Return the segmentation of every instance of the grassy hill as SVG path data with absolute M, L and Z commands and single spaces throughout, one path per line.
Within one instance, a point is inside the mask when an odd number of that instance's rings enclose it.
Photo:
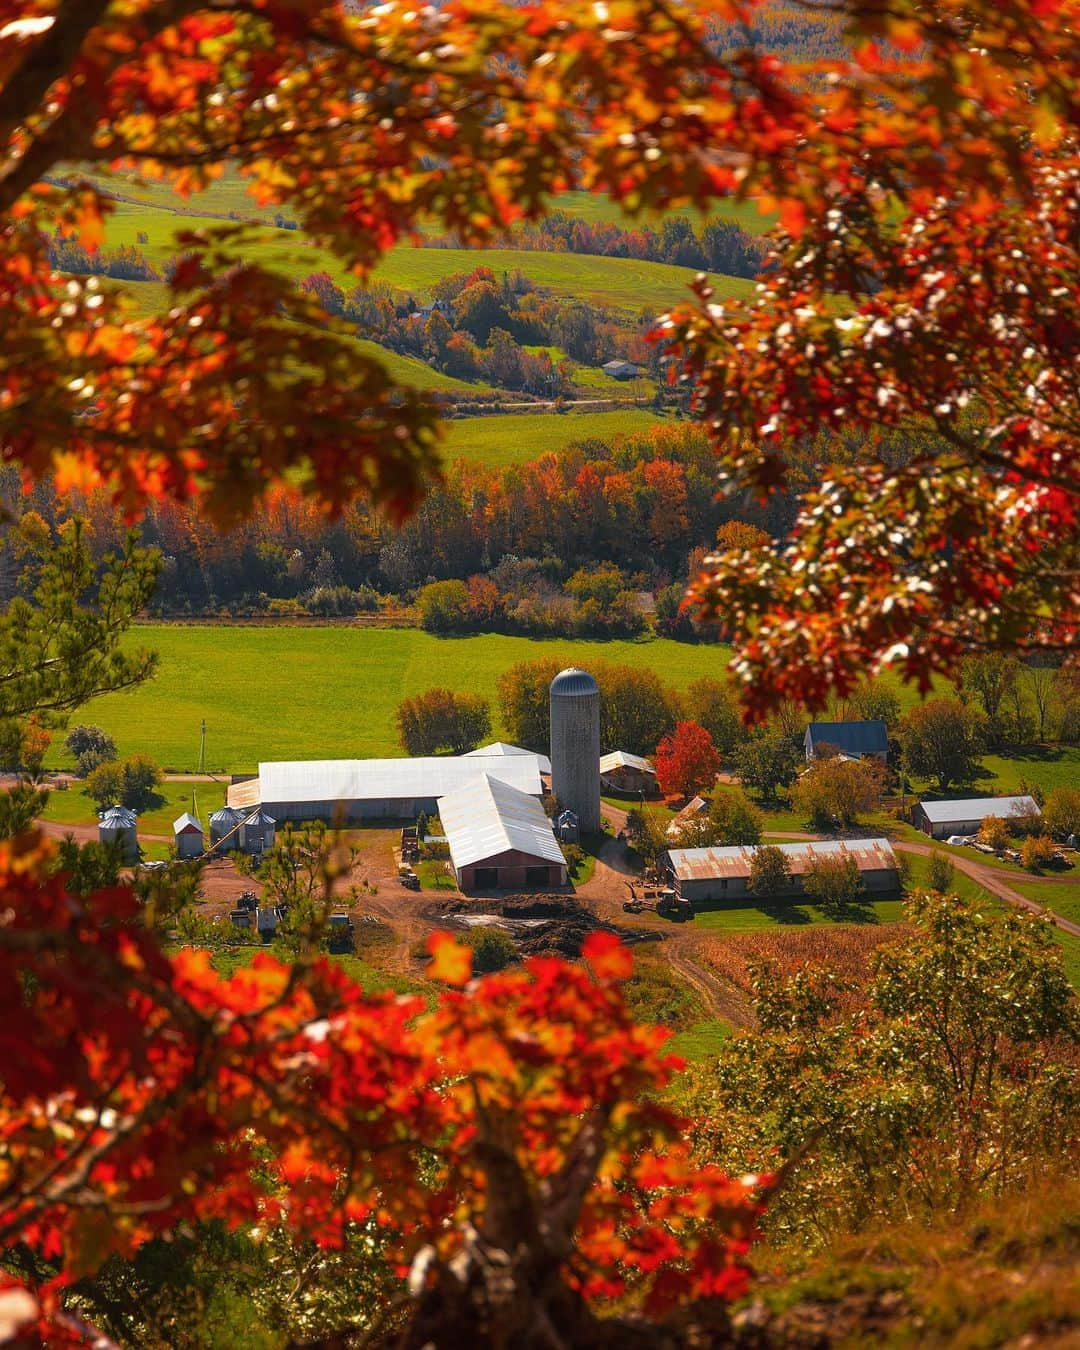
M 594 437 L 606 440 L 614 436 L 646 430 L 660 420 L 650 412 L 632 409 L 607 412 L 554 414 L 550 413 L 495 415 L 447 421 L 444 452 L 448 458 L 474 460 L 495 468 L 529 462 L 546 453 L 555 452 L 574 442 Z

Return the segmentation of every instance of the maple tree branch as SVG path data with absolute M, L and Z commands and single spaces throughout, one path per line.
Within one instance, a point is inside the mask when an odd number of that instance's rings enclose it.
M 61 0 L 50 27 L 37 42 L 29 45 L 21 63 L 0 87 L 0 138 L 7 140 L 15 129 L 33 116 L 50 88 L 67 74 L 91 31 L 102 20 L 112 0 Z

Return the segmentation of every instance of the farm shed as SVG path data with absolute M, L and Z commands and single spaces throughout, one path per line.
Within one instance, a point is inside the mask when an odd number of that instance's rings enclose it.
M 933 838 L 946 838 L 952 835 L 969 835 L 977 832 L 983 819 L 992 815 L 1008 822 L 1010 817 L 1027 817 L 1039 815 L 1039 807 L 1030 795 L 990 797 L 931 802 L 921 800 L 913 810 L 913 824 Z
M 757 850 L 752 845 L 667 850 L 661 862 L 677 895 L 696 904 L 724 901 L 751 896 L 748 885 L 753 856 Z M 891 844 L 884 837 L 858 840 L 812 841 L 777 845 L 786 856 L 791 870 L 791 887 L 783 895 L 794 897 L 802 893 L 802 878 L 814 860 L 849 856 L 855 859 L 867 891 L 873 894 L 896 894 L 900 890 L 897 863 Z
M 467 757 L 502 756 L 521 756 L 534 755 L 538 762 L 541 774 L 551 776 L 551 762 L 548 756 L 530 751 L 518 746 L 503 742 L 495 742 L 467 752 Z
M 709 809 L 709 802 L 701 796 L 695 796 L 673 817 L 668 826 L 666 832 L 667 837 L 672 838 L 677 837 L 682 827 L 698 817 L 707 813 Z
M 643 792 L 650 796 L 657 792 L 655 770 L 648 760 L 625 751 L 616 751 L 601 757 L 599 763 L 602 788 L 610 792 L 638 796 Z
M 531 796 L 540 797 L 543 791 L 538 756 L 528 753 L 517 755 L 479 755 L 385 759 L 261 762 L 258 779 L 229 787 L 229 805 L 258 806 L 277 823 L 321 820 L 329 824 L 379 820 L 413 820 L 419 812 L 436 815 L 438 799 L 478 781 L 486 773 Z
M 804 737 L 804 749 L 807 762 L 824 753 L 836 752 L 848 758 L 858 759 L 871 757 L 887 763 L 889 750 L 887 729 L 884 722 L 878 719 L 831 722 L 813 722 L 808 725 Z
M 137 820 L 136 813 L 122 806 L 114 805 L 99 814 L 99 843 L 117 846 L 125 863 L 136 863 L 139 858 L 139 848 L 137 840 Z
M 616 359 L 605 363 L 602 367 L 603 371 L 611 378 L 622 380 L 627 380 L 643 377 L 647 373 L 643 368 L 631 362 L 624 360 Z
M 196 817 L 186 811 L 173 822 L 174 841 L 178 859 L 199 858 L 204 851 L 203 834 L 203 827 Z
M 441 798 L 437 807 L 448 840 L 452 869 L 462 891 L 519 888 L 545 888 L 565 886 L 567 879 L 566 863 L 549 820 L 537 798 L 487 773 L 466 786 Z
M 244 818 L 244 812 L 231 806 L 226 806 L 211 814 L 209 821 L 211 850 L 218 854 L 238 851 L 240 847 L 238 836 L 238 829 Z

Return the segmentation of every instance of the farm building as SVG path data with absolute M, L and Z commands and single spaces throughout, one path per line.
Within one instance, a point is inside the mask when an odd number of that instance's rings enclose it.
M 653 795 L 656 791 L 656 771 L 647 759 L 624 751 L 616 751 L 601 757 L 599 763 L 602 788 L 610 792 L 638 796 L 642 793 Z
M 680 829 L 691 821 L 708 812 L 710 803 L 704 798 L 700 796 L 694 796 L 672 819 L 667 828 L 666 833 L 669 838 L 675 838 L 679 833 Z
M 122 806 L 114 805 L 99 814 L 99 843 L 117 846 L 125 863 L 136 863 L 139 858 L 139 848 L 137 840 L 137 820 L 136 813 Z
M 218 854 L 239 851 L 238 828 L 244 820 L 244 813 L 230 806 L 226 806 L 211 814 L 209 821 L 211 850 Z
M 188 859 L 200 857 L 204 851 L 203 828 L 200 822 L 190 813 L 185 812 L 173 822 L 174 840 L 178 859 Z
M 1029 817 L 1039 815 L 1039 807 L 1030 795 L 991 797 L 932 802 L 922 800 L 914 808 L 912 819 L 915 826 L 932 837 L 940 839 L 955 835 L 969 835 L 977 833 L 983 819 L 992 815 L 1007 821 L 1012 817 Z
M 229 806 L 249 813 L 257 806 L 277 823 L 320 820 L 331 824 L 378 820 L 412 820 L 422 811 L 433 816 L 439 799 L 480 780 L 486 773 L 537 799 L 543 791 L 539 758 L 528 752 L 521 754 L 504 754 L 382 759 L 261 762 L 257 778 L 228 787 Z
M 503 742 L 495 742 L 467 752 L 467 757 L 500 756 L 521 756 L 534 755 L 538 762 L 541 774 L 551 776 L 551 762 L 548 756 L 530 751 L 521 747 Z
M 748 885 L 755 846 L 725 846 L 669 850 L 662 857 L 662 866 L 679 898 L 696 904 L 729 900 L 751 896 Z M 802 892 L 802 877 L 815 859 L 850 856 L 855 859 L 867 891 L 876 894 L 899 893 L 899 877 L 896 858 L 889 840 L 882 838 L 789 843 L 776 846 L 786 855 L 791 871 L 791 887 L 784 894 L 792 898 Z
M 628 380 L 642 377 L 647 373 L 644 369 L 634 363 L 625 360 L 615 359 L 605 363 L 602 367 L 603 371 L 611 378 L 622 380 Z
M 883 720 L 874 719 L 861 721 L 815 722 L 809 724 L 804 735 L 804 749 L 807 762 L 824 753 L 838 753 L 848 758 L 857 759 L 872 757 L 886 763 L 888 759 L 889 749 L 887 729 Z
M 486 773 L 463 787 L 439 799 L 438 810 L 448 842 L 452 867 L 459 887 L 465 891 L 531 887 L 544 888 L 565 886 L 567 879 L 566 863 L 548 818 L 536 797 Z

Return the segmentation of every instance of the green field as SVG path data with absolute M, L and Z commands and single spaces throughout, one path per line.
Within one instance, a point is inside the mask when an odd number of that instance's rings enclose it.
M 781 926 L 799 927 L 810 924 L 827 924 L 860 922 L 874 924 L 900 922 L 903 917 L 903 903 L 900 899 L 869 901 L 860 907 L 861 914 L 858 919 L 848 917 L 838 920 L 829 917 L 813 906 L 786 901 L 772 903 L 744 904 L 696 910 L 693 921 L 695 929 L 705 929 L 722 933 L 739 933 Z
M 629 259 L 511 249 L 476 250 L 428 248 L 400 245 L 389 252 L 374 272 L 374 277 L 423 298 L 437 281 L 453 272 L 468 272 L 483 263 L 498 275 L 518 269 L 541 287 L 601 306 L 655 315 L 689 295 L 688 287 L 696 275 L 693 269 Z M 183 248 L 175 241 L 177 230 L 221 227 L 222 221 L 204 217 L 179 215 L 152 207 L 119 203 L 106 224 L 106 246 L 135 245 L 159 269 Z M 315 271 L 328 271 L 339 285 L 358 284 L 336 256 L 307 242 L 299 232 L 253 226 L 234 247 L 238 255 L 300 279 Z M 747 280 L 719 276 L 713 280 L 719 298 L 752 295 L 753 283 Z
M 172 836 L 173 821 L 184 812 L 193 810 L 193 791 L 198 818 L 205 824 L 210 814 L 225 804 L 225 787 L 212 783 L 167 782 L 158 789 L 161 804 L 139 813 L 139 834 Z M 83 792 L 81 783 L 74 779 L 67 790 L 51 790 L 43 819 L 65 825 L 93 825 L 97 819 L 97 804 Z
M 603 660 L 656 670 L 665 681 L 681 689 L 700 676 L 722 674 L 727 654 L 725 647 L 683 645 L 665 639 L 607 642 L 540 640 L 491 634 L 442 639 L 415 629 L 268 626 L 264 627 L 154 625 L 137 628 L 131 639 L 160 653 L 160 674 L 143 688 L 97 699 L 79 712 L 80 721 L 100 723 L 115 738 L 122 755 L 144 750 L 167 768 L 182 772 L 197 767 L 200 719 L 207 718 L 207 762 L 212 770 L 253 771 L 260 759 L 399 755 L 393 716 L 401 699 L 437 684 L 479 692 L 491 699 L 498 734 L 496 683 L 499 674 L 516 661 L 551 656 L 567 664 Z M 53 752 L 61 759 L 64 753 L 58 737 Z
M 195 214 L 203 213 L 227 216 L 231 212 L 237 212 L 245 218 L 272 221 L 277 214 L 292 215 L 291 207 L 259 206 L 249 192 L 247 179 L 233 171 L 228 171 L 204 191 L 185 199 L 178 196 L 167 183 L 143 180 L 133 173 L 93 174 L 103 188 L 143 201 L 160 209 Z M 688 216 L 696 222 L 706 219 L 731 219 L 751 233 L 762 233 L 774 222 L 775 216 L 762 214 L 754 202 L 717 201 L 706 215 L 692 208 L 682 208 L 666 213 L 646 213 L 633 217 L 608 195 L 583 191 L 560 193 L 551 199 L 551 207 L 591 223 L 613 222 L 632 229 L 637 223 L 657 227 L 665 214 Z
M 591 438 L 608 440 L 615 436 L 647 430 L 659 420 L 654 414 L 636 408 L 596 413 L 553 413 L 494 415 L 447 421 L 444 451 L 448 458 L 474 460 L 494 468 L 529 462 L 546 453 L 559 451 L 571 443 Z

